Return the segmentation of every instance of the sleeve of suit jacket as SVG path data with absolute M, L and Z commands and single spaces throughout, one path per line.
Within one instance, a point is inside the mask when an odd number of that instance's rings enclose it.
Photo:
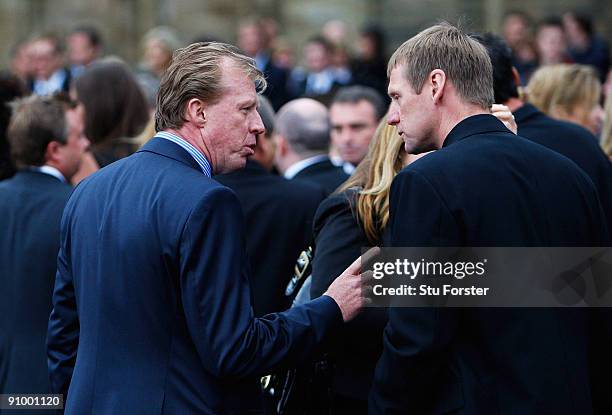
M 255 318 L 252 311 L 243 238 L 242 212 L 238 200 L 232 191 L 224 187 L 218 187 L 208 192 L 194 209 L 185 226 L 180 244 L 181 290 L 185 315 L 190 332 L 204 366 L 212 373 L 221 377 L 244 377 L 262 374 L 278 365 L 305 359 L 324 339 L 327 333 L 342 322 L 340 310 L 334 300 L 326 296 L 304 305 L 281 313 Z
M 65 213 L 61 225 L 61 238 L 57 264 L 57 270 L 53 298 L 53 308 L 49 320 L 47 340 L 48 365 L 52 392 L 64 394 L 65 401 L 76 360 L 79 334 L 79 325 L 74 288 L 69 256 L 69 239 L 66 215 Z
M 446 358 L 445 349 L 453 335 L 455 325 L 453 316 L 446 309 L 390 307 L 389 312 L 389 322 L 385 330 L 383 338 L 384 350 L 376 368 L 373 385 L 370 394 L 370 413 L 376 414 L 399 413 L 428 413 L 435 401 L 435 380 L 442 375 Z M 458 243 L 458 229 L 452 215 L 435 189 L 426 178 L 413 171 L 404 171 L 397 176 L 392 185 L 390 197 L 390 211 L 391 243 L 393 247 L 453 246 Z

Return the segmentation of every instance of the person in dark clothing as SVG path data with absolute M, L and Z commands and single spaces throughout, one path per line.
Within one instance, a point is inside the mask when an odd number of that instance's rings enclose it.
M 16 170 L 10 156 L 10 148 L 6 133 L 12 112 L 9 103 L 15 99 L 25 95 L 25 85 L 17 76 L 3 70 L 0 74 L 0 180 L 8 178 L 14 175 Z
M 331 194 L 338 187 L 349 177 L 342 168 L 334 165 L 328 155 L 330 140 L 330 125 L 328 111 L 324 105 L 312 99 L 304 98 L 291 101 L 283 106 L 277 115 L 274 137 L 276 145 L 275 162 L 277 167 L 287 179 L 311 182 L 323 187 L 327 194 Z
M 311 299 L 320 297 L 331 284 L 335 270 L 342 269 L 365 247 L 384 245 L 388 219 L 388 196 L 392 179 L 406 163 L 419 157 L 408 155 L 403 150 L 403 142 L 394 127 L 382 122 L 378 127 L 370 145 L 368 153 L 349 180 L 319 206 L 315 218 L 314 230 L 315 248 L 312 266 Z M 387 321 L 386 310 L 378 307 L 367 310 L 344 328 L 344 332 L 331 347 L 331 358 L 333 362 L 332 397 L 332 414 L 367 414 L 367 394 L 370 388 L 375 366 L 382 350 L 380 338 Z
M 518 74 L 512 65 L 510 49 L 501 38 L 493 34 L 485 34 L 479 38 L 486 47 L 492 62 L 493 68 L 495 101 L 508 106 L 514 114 L 518 127 L 519 135 L 544 146 L 571 159 L 575 163 L 589 176 L 598 191 L 601 204 L 607 219 L 608 229 L 612 229 L 612 165 L 599 145 L 595 136 L 585 129 L 577 124 L 554 119 L 546 115 L 533 105 L 520 99 L 517 88 L 518 80 Z
M 390 245 L 394 247 L 607 246 L 609 237 L 596 189 L 586 174 L 569 159 L 545 147 L 513 134 L 489 112 L 493 101 L 493 70 L 485 46 L 450 24 L 439 24 L 422 31 L 399 47 L 390 60 L 389 94 L 392 100 L 387 120 L 398 128 L 407 152 L 416 154 L 437 150 L 407 166 L 395 178 L 391 186 L 389 208 Z M 500 413 L 540 414 L 581 414 L 594 412 L 589 360 L 610 361 L 609 345 L 602 334 L 610 332 L 610 322 L 591 327 L 591 317 L 596 310 L 559 309 L 392 307 L 388 310 L 389 321 L 383 336 L 383 352 L 377 365 L 369 398 L 369 410 L 371 414 L 410 413 L 427 414 L 450 413 L 473 415 Z M 588 348 L 592 343 L 607 347 L 609 351 L 594 357 Z
M 258 136 L 254 155 L 248 160 L 245 168 L 232 173 L 215 176 L 216 180 L 233 190 L 241 203 L 245 218 L 247 251 L 252 272 L 253 308 L 257 317 L 274 312 L 282 311 L 289 307 L 288 299 L 283 293 L 292 274 L 296 259 L 301 251 L 311 243 L 312 235 L 312 222 L 316 209 L 325 196 L 324 190 L 315 184 L 291 181 L 270 172 L 273 166 L 274 154 L 274 145 L 272 139 L 274 128 L 274 112 L 269 102 L 260 95 L 258 111 L 264 124 L 265 132 Z

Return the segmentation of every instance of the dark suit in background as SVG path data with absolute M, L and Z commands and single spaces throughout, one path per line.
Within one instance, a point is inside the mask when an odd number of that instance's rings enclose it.
M 291 306 L 284 294 L 286 286 L 293 274 L 295 264 L 300 252 L 310 245 L 312 238 L 312 221 L 318 205 L 325 197 L 323 189 L 316 185 L 304 182 L 292 182 L 282 177 L 269 173 L 256 161 L 248 160 L 245 168 L 229 174 L 214 176 L 216 180 L 234 191 L 241 203 L 246 223 L 245 231 L 247 251 L 252 272 L 253 305 L 256 316 L 284 310 Z
M 391 308 L 384 336 L 384 351 L 377 366 L 370 401 L 370 413 L 465 414 L 589 414 L 592 410 L 587 346 L 593 341 L 599 342 L 589 334 L 589 309 L 511 309 Z M 410 164 L 393 181 L 390 198 L 391 246 L 606 246 L 608 239 L 605 221 L 595 188 L 586 175 L 570 160 L 544 147 L 512 134 L 492 115 L 476 115 L 463 120 L 448 134 L 442 148 Z M 609 360 L 609 350 L 601 362 Z
M 335 166 L 328 157 L 325 159 L 311 165 L 298 172 L 293 178 L 295 180 L 306 181 L 314 183 L 322 186 L 326 193 L 328 195 L 332 193 L 345 181 L 349 178 L 349 175 L 345 173 L 341 166 Z
M 579 125 L 554 119 L 546 115 L 530 104 L 525 104 L 514 113 L 519 135 L 538 143 L 567 157 L 575 163 L 590 177 L 598 191 L 601 204 L 607 219 L 608 229 L 612 231 L 612 164 L 600 147 L 595 136 Z
M 382 351 L 381 337 L 387 321 L 386 309 L 380 308 L 369 308 L 343 327 L 341 332 L 334 340 L 330 347 L 330 356 L 333 363 L 332 378 L 332 414 L 350 413 L 355 414 L 367 413 L 367 396 L 370 389 L 375 367 Z M 334 194 L 321 203 L 316 213 L 314 226 L 315 250 L 312 266 L 311 298 L 319 298 L 339 274 L 360 254 L 362 249 L 371 245 L 354 213 L 357 189 L 353 188 L 339 194 Z
M 282 364 L 292 364 L 305 360 L 330 332 L 342 323 L 341 311 L 333 299 L 327 296 L 286 312 L 257 319 L 253 316 L 247 261 L 244 248 L 243 218 L 239 201 L 232 190 L 205 176 L 193 157 L 176 144 L 162 138 L 154 138 L 135 154 L 110 165 L 84 180 L 71 196 L 62 219 L 60 251 L 54 296 L 54 307 L 49 324 L 49 362 L 53 392 L 68 393 L 66 414 L 102 413 L 125 414 L 237 414 L 260 413 L 262 404 L 259 376 Z
M 61 215 L 72 188 L 54 176 L 35 171 L 23 170 L 11 178 L 0 182 L 0 393 L 50 393 L 45 341 L 56 269 Z
M 290 99 L 289 95 L 287 91 L 287 87 L 289 72 L 286 70 L 277 66 L 273 63 L 271 58 L 269 58 L 262 70 L 264 73 L 268 86 L 262 94 L 267 97 L 272 105 L 275 111 L 277 110 Z

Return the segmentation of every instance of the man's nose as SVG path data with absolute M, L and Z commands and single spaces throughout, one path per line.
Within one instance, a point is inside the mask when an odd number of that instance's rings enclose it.
M 257 135 L 260 134 L 264 134 L 265 132 L 265 128 L 262 121 L 261 117 L 257 111 L 256 110 L 255 115 L 255 116 L 251 124 L 250 131 L 252 133 Z
M 399 114 L 398 112 L 392 109 L 391 109 L 388 114 L 387 117 L 387 123 L 390 125 L 397 125 L 399 122 L 400 121 Z

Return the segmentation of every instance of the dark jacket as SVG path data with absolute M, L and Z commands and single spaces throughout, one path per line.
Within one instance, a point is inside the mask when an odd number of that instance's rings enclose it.
M 324 160 L 320 161 L 305 168 L 296 174 L 293 179 L 307 181 L 317 184 L 324 188 L 327 195 L 332 193 L 345 181 L 350 177 L 342 168 L 334 165 L 328 157 Z
M 269 173 L 256 161 L 248 160 L 244 169 L 232 173 L 213 177 L 218 181 L 233 190 L 240 201 L 244 213 L 246 242 L 252 273 L 253 305 L 256 317 L 287 309 L 291 304 L 284 295 L 285 289 L 293 273 L 296 260 L 301 252 L 312 243 L 312 221 L 318 205 L 325 197 L 323 189 L 316 185 L 304 182 L 292 182 L 282 177 Z
M 324 293 L 337 276 L 341 274 L 361 253 L 361 249 L 372 246 L 353 212 L 353 207 L 358 189 L 351 189 L 339 194 L 333 194 L 322 203 L 316 213 L 314 226 L 315 250 L 312 267 L 311 298 L 318 298 Z M 360 315 L 343 327 L 331 346 L 331 359 L 333 363 L 333 393 L 359 401 L 363 401 L 363 407 L 367 409 L 367 395 L 370 389 L 375 367 L 382 351 L 381 337 L 387 321 L 386 310 L 381 308 L 365 309 Z
M 590 414 L 592 410 L 588 346 L 594 340 L 589 331 L 590 309 L 551 309 L 389 308 L 389 323 L 385 329 L 383 354 L 377 366 L 370 398 L 371 414 L 404 413 L 433 414 L 450 413 L 475 415 L 486 414 Z M 446 137 L 443 148 L 416 161 L 402 170 L 392 184 L 390 199 L 391 246 L 606 246 L 608 239 L 605 221 L 594 186 L 588 177 L 570 160 L 544 147 L 512 134 L 492 115 L 476 115 L 463 120 Z M 609 351 L 600 358 L 602 363 L 609 359 Z
M 530 104 L 526 104 L 514 112 L 519 135 L 555 151 L 567 157 L 575 163 L 590 177 L 598 191 L 601 204 L 607 219 L 608 229 L 612 231 L 612 164 L 599 145 L 596 138 L 587 130 L 577 124 L 556 120 L 546 115 Z
M 23 170 L 11 178 L 0 182 L 0 288 L 0 366 L 0 393 L 50 393 L 45 341 L 59 246 L 60 221 L 63 209 L 71 191 L 71 187 L 53 176 L 39 172 Z
M 62 220 L 60 249 L 48 338 L 49 368 L 53 392 L 67 394 L 66 414 L 102 413 L 125 414 L 244 414 L 261 412 L 260 376 L 282 364 L 295 364 L 306 359 L 342 321 L 340 310 L 332 298 L 325 297 L 282 313 L 255 319 L 251 306 L 248 268 L 244 245 L 244 226 L 240 204 L 233 191 L 204 175 L 195 160 L 178 145 L 162 138 L 154 138 L 135 154 L 98 171 L 79 184 L 68 201 Z

